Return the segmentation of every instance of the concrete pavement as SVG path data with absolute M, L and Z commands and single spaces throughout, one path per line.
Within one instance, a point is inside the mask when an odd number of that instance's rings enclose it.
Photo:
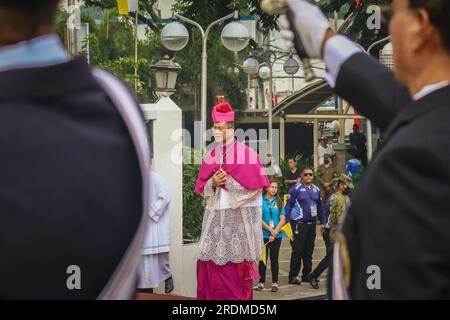
M 274 294 L 270 291 L 272 282 L 271 281 L 270 260 L 268 261 L 267 266 L 265 290 L 263 291 L 254 290 L 254 300 L 284 300 L 307 299 L 326 295 L 326 282 L 327 270 L 320 277 L 319 289 L 313 289 L 309 283 L 303 283 L 300 285 L 292 285 L 288 284 L 288 278 L 291 252 L 291 248 L 289 239 L 283 239 L 280 250 L 279 263 L 279 280 L 278 282 L 280 290 Z M 325 246 L 322 237 L 318 228 L 317 227 L 317 232 L 313 257 L 313 269 L 318 264 L 325 255 Z

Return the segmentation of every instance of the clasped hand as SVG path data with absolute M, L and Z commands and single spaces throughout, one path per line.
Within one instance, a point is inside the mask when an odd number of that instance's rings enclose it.
M 213 175 L 213 187 L 216 188 L 226 184 L 226 180 L 227 182 L 228 175 L 222 168 Z

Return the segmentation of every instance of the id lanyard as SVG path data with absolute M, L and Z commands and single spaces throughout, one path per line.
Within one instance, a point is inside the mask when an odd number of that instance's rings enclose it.
M 317 217 L 317 206 L 315 202 L 310 193 L 311 191 L 312 193 L 312 189 L 306 188 L 307 192 L 310 202 L 310 207 L 311 217 L 313 218 Z
M 275 200 L 273 200 L 270 202 L 266 197 L 266 203 L 268 207 L 269 211 L 270 219 L 269 225 L 272 230 L 275 226 L 274 227 L 273 214 L 273 210 L 275 207 Z

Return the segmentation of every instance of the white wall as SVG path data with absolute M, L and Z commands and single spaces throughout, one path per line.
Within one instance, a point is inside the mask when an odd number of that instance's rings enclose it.
M 161 15 L 161 19 L 166 19 L 171 18 L 172 14 L 171 7 L 172 9 L 172 6 L 175 2 L 175 0 L 159 0 L 157 6 L 160 11 Z
M 183 245 L 183 218 L 182 195 L 182 183 L 183 179 L 182 172 L 182 113 L 180 108 L 169 98 L 162 97 L 156 104 L 145 104 L 141 106 L 144 112 L 146 120 L 153 120 L 153 147 L 154 157 L 152 165 L 153 169 L 166 179 L 170 187 L 171 198 L 170 211 L 170 263 L 173 275 L 175 290 L 172 294 L 195 297 L 196 295 L 196 245 Z M 163 284 L 156 292 L 164 293 Z

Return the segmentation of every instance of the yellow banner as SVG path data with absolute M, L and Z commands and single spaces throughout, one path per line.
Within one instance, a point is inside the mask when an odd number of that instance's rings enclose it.
M 118 10 L 120 15 L 128 15 L 129 11 L 128 4 L 128 0 L 117 0 L 118 4 Z
M 263 246 L 263 247 L 261 259 L 264 264 L 265 266 L 266 264 L 267 258 L 267 254 L 266 245 Z
M 293 240 L 293 234 L 292 229 L 290 223 L 286 223 L 281 229 L 289 238 L 292 242 Z

